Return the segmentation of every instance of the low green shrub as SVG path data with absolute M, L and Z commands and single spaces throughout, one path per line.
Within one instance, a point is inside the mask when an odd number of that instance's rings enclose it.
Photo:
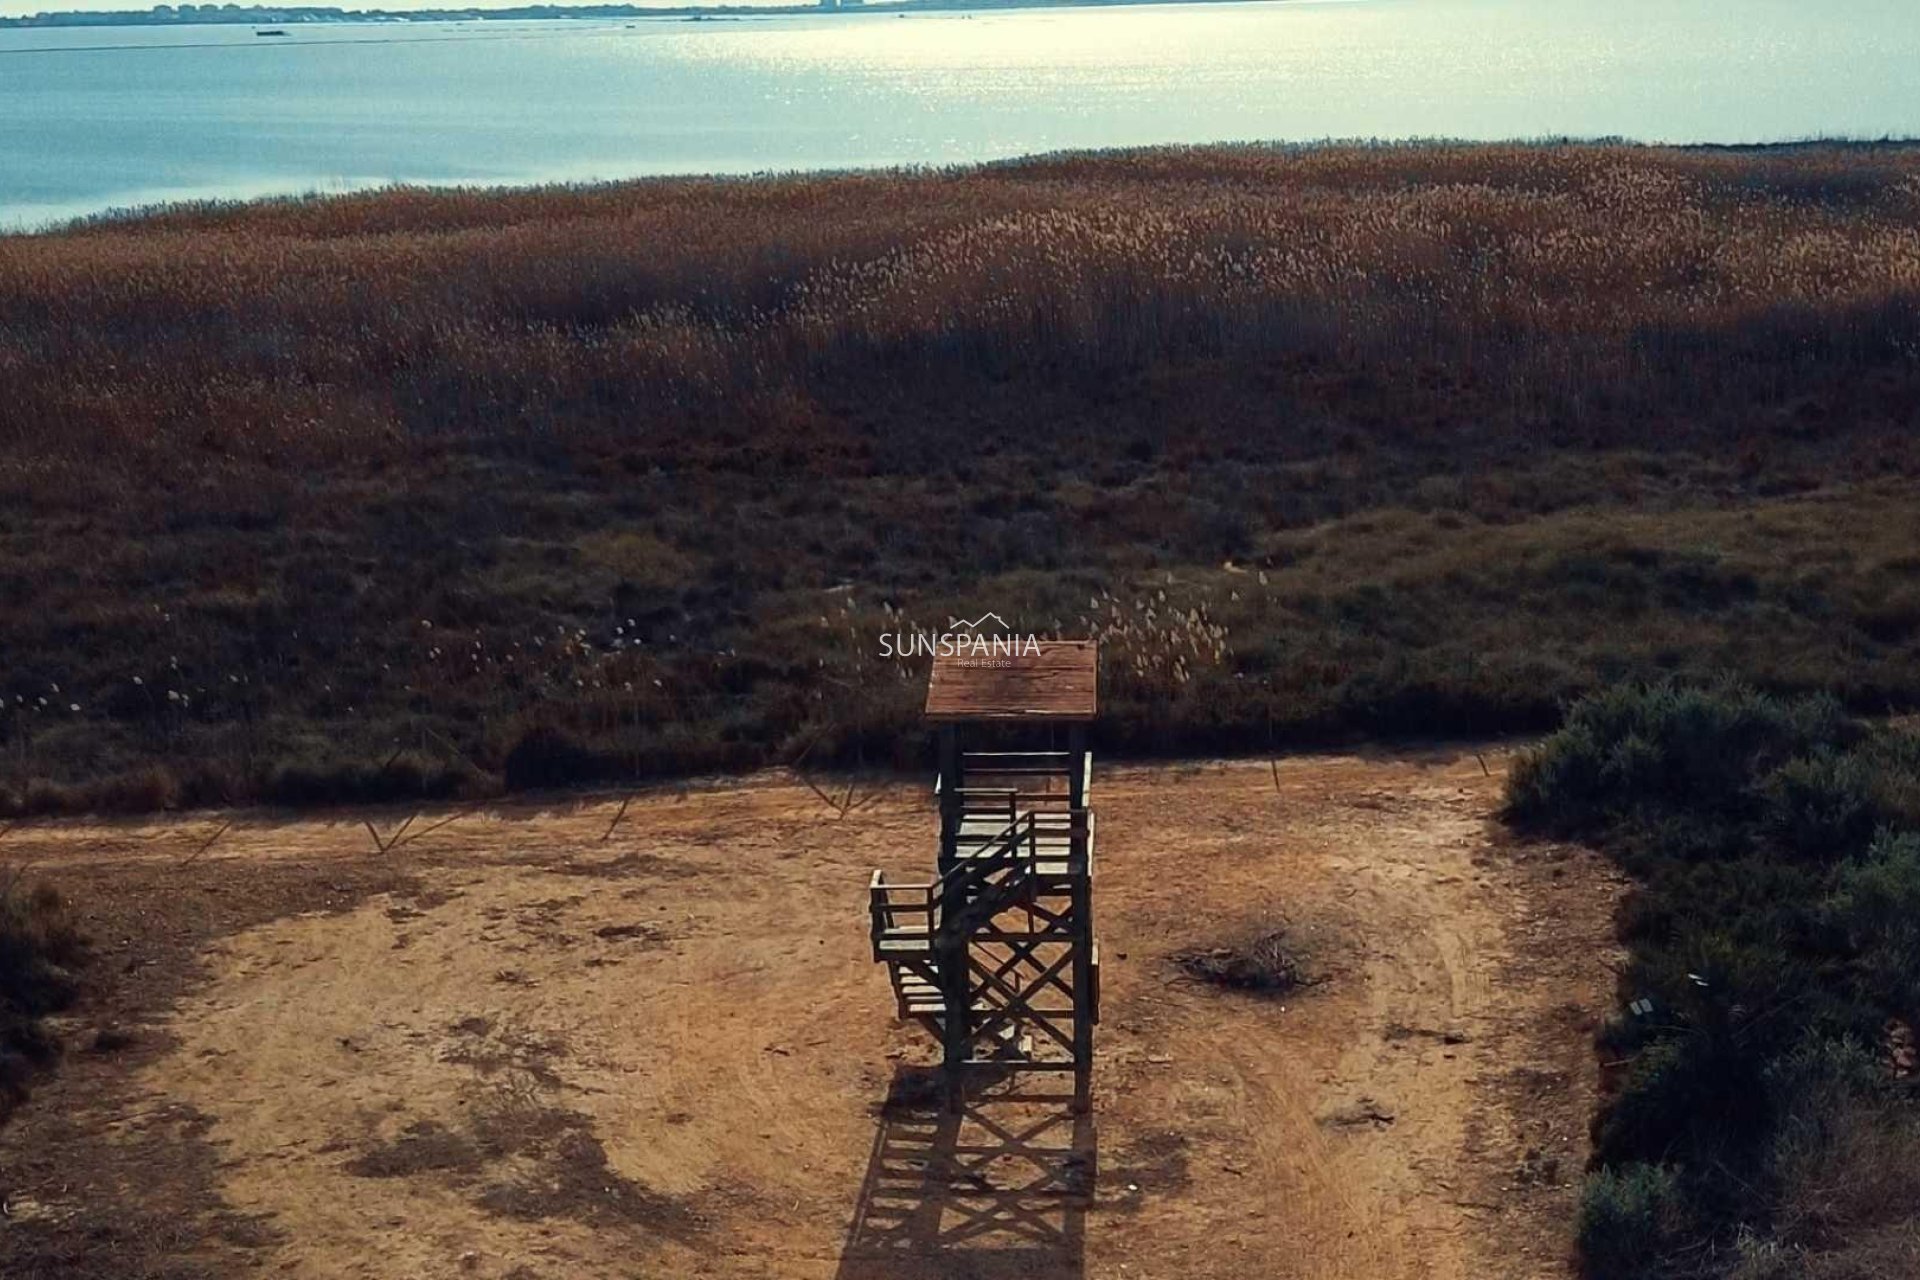
M 1873 836 L 1878 816 L 1872 784 L 1872 764 L 1859 756 L 1824 749 L 1811 756 L 1796 757 L 1773 772 L 1766 784 L 1764 821 L 1771 837 L 1785 848 L 1801 856 L 1834 859 L 1862 850 Z
M 1765 1120 L 1766 1097 L 1759 1069 L 1727 1036 L 1708 1031 L 1695 1031 L 1658 1040 L 1639 1053 L 1628 1072 L 1625 1083 L 1595 1129 L 1594 1156 L 1608 1166 L 1679 1159 L 1706 1164 L 1736 1155 L 1755 1138 L 1755 1127 Z
M 1883 835 L 1865 856 L 1847 861 L 1839 870 L 1831 894 L 1824 905 L 1825 916 L 1843 935 L 1870 996 L 1884 1002 L 1890 1010 L 1907 1019 L 1920 1021 L 1920 834 Z
M 1659 1263 L 1692 1234 L 1687 1207 L 1675 1169 L 1665 1165 L 1638 1163 L 1619 1169 L 1603 1168 L 1590 1175 L 1583 1188 L 1578 1223 L 1579 1252 L 1587 1274 L 1595 1280 L 1641 1280 L 1659 1274 Z

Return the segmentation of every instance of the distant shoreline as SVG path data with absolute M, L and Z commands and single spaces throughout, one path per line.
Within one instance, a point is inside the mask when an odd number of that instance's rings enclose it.
M 363 23 L 418 23 L 483 21 L 616 20 L 839 14 L 870 12 L 987 11 L 1044 8 L 1133 7 L 1146 5 L 1248 3 L 1258 0 L 818 0 L 814 3 L 642 6 L 625 4 L 527 5 L 498 9 L 429 9 L 408 11 L 327 7 L 227 6 L 205 5 L 159 6 L 146 10 L 88 11 L 53 11 L 18 17 L 0 17 L 0 29 L 82 29 L 128 27 L 245 26 L 287 26 Z
M 12 238 L 54 235 L 101 225 L 137 229 L 145 222 L 182 214 L 243 214 L 248 210 L 321 205 L 401 193 L 509 201 L 541 195 L 600 197 L 657 185 L 712 184 L 784 184 L 862 179 L 878 180 L 1012 170 L 1071 161 L 1124 164 L 1130 158 L 1181 154 L 1234 153 L 1302 154 L 1343 151 L 1405 153 L 1458 151 L 1505 147 L 1546 151 L 1627 149 L 1656 153 L 1765 157 L 1803 152 L 1899 153 L 1920 149 L 1920 137 L 1812 137 L 1748 143 L 1662 143 L 1615 136 L 1547 136 L 1491 142 L 1445 137 L 1390 139 L 1334 138 L 1299 141 L 1236 141 L 1101 148 L 1068 148 L 941 164 L 885 164 L 730 171 L 669 171 L 575 180 L 407 181 L 372 182 L 331 189 L 309 188 L 114 200 L 32 220 L 8 221 L 0 204 L 0 244 Z M 1205 3 L 1209 0 L 1161 0 L 1176 3 Z

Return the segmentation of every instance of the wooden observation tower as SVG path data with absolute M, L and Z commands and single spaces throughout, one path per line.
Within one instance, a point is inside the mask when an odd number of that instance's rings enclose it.
M 924 1024 L 942 1044 L 948 1106 L 960 1109 L 968 1073 L 979 1067 L 1073 1073 L 1075 1109 L 1088 1109 L 1099 998 L 1099 955 L 1093 928 L 1094 821 L 1089 798 L 1091 767 L 1086 730 L 1096 711 L 1097 648 L 1089 641 L 1043 641 L 1018 656 L 1003 658 L 936 657 L 924 715 L 938 727 L 940 831 L 935 878 L 917 883 L 889 883 L 877 869 L 869 882 L 874 958 L 886 965 L 901 1017 Z

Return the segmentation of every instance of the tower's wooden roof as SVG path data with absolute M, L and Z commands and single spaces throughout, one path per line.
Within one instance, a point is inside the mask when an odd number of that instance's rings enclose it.
M 1006 656 L 936 655 L 932 666 L 924 717 L 935 722 L 978 721 L 1090 721 L 1096 716 L 1097 644 L 1092 641 L 1037 641 L 1037 650 Z

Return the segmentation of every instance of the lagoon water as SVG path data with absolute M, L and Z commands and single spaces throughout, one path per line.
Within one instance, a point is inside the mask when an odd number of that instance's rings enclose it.
M 907 14 L 872 12 L 730 19 L 311 25 L 265 40 L 246 26 L 0 30 L 0 226 L 27 227 L 116 207 L 163 201 L 338 190 L 391 182 L 512 184 L 682 173 L 781 171 L 965 162 L 1054 150 L 1184 142 L 1619 136 L 1649 141 L 1739 143 L 1823 137 L 1920 136 L 1920 2 L 1897 0 L 1280 0 L 1276 2 Z

